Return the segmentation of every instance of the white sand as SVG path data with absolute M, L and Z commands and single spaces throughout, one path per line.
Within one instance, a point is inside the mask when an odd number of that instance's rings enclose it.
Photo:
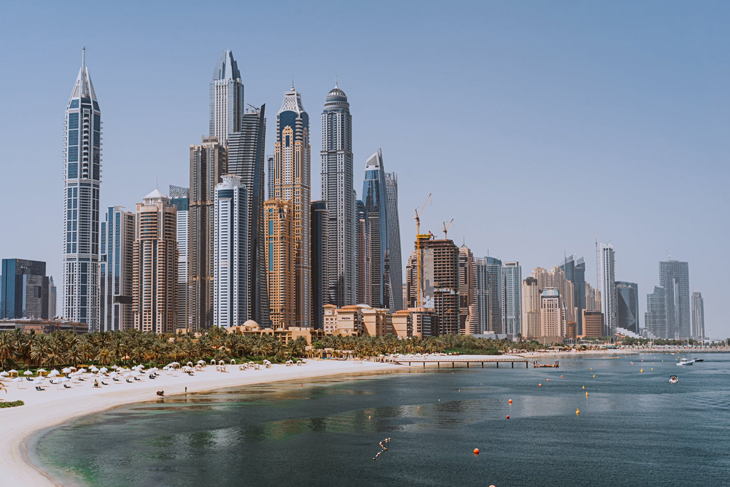
M 155 391 L 164 390 L 166 397 L 175 394 L 183 394 L 186 386 L 189 393 L 278 381 L 306 379 L 341 374 L 353 374 L 369 372 L 408 370 L 402 366 L 372 362 L 308 361 L 305 365 L 297 366 L 274 365 L 269 369 L 239 371 L 238 366 L 227 365 L 227 373 L 217 372 L 213 366 L 207 366 L 203 372 L 197 372 L 192 377 L 180 372 L 170 375 L 162 370 L 158 379 L 150 380 L 146 375 L 140 376 L 141 382 L 127 383 L 123 378 L 121 382 L 104 379 L 109 385 L 98 389 L 93 388 L 93 379 L 78 383 L 71 383 L 72 390 L 44 382 L 45 392 L 35 391 L 36 384 L 24 380 L 20 385 L 5 380 L 8 392 L 0 392 L 5 401 L 24 400 L 25 406 L 0 409 L 0 486 L 52 486 L 59 485 L 28 461 L 27 454 L 27 441 L 39 431 L 56 426 L 71 419 L 125 404 L 159 399 Z

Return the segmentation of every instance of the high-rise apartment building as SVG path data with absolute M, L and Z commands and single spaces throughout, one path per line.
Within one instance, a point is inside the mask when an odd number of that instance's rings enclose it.
M 692 335 L 699 340 L 704 340 L 705 336 L 704 315 L 704 304 L 702 294 L 699 292 L 693 292 L 691 299 L 692 323 Z
M 521 319 L 521 294 L 522 286 L 521 267 L 518 262 L 505 262 L 502 268 L 503 285 L 502 286 L 503 292 L 502 307 L 504 311 L 504 315 L 505 333 L 510 337 L 517 337 L 522 334 Z
M 542 291 L 541 298 L 541 337 L 561 337 L 565 336 L 565 331 L 562 299 L 558 290 L 554 288 L 547 288 Z
M 54 283 L 52 275 L 49 279 L 49 294 L 48 315 L 49 319 L 54 319 L 57 315 L 57 289 Z
M 366 304 L 372 302 L 372 289 L 370 281 L 371 275 L 371 252 L 369 222 L 367 211 L 364 204 L 361 200 L 356 200 L 356 250 L 357 304 Z
M 231 50 L 225 50 L 216 65 L 210 85 L 210 110 L 209 137 L 215 137 L 225 148 L 229 134 L 241 131 L 241 125 L 244 112 L 244 87 L 238 67 Z
M 563 263 L 559 266 L 564 272 L 565 278 L 573 284 L 573 298 L 572 303 L 575 309 L 575 318 L 577 330 L 576 331 L 578 335 L 583 335 L 583 310 L 586 309 L 586 287 L 585 274 L 586 266 L 583 258 L 576 255 L 565 257 Z
M 81 66 L 67 106 L 65 124 L 64 171 L 65 181 L 64 200 L 63 279 L 62 316 L 69 320 L 88 324 L 90 332 L 98 329 L 100 288 L 99 283 L 99 196 L 101 176 L 101 112 L 85 61 L 85 47 Z
M 249 247 L 249 209 L 248 192 L 240 177 L 235 175 L 225 175 L 215 189 L 215 200 L 214 204 L 215 220 L 214 243 L 214 283 L 213 322 L 214 326 L 225 328 L 241 325 L 249 319 L 250 314 Z
M 265 104 L 259 109 L 253 108 L 244 113 L 240 131 L 228 134 L 227 173 L 240 177 L 242 183 L 246 188 L 248 197 L 247 222 L 249 231 L 247 248 L 249 253 L 248 259 L 250 284 L 249 303 L 249 317 L 261 325 L 269 326 L 269 309 L 264 256 L 264 227 L 265 178 L 264 169 L 266 122 L 265 113 Z
M 323 305 L 332 303 L 327 303 L 325 298 L 329 287 L 329 283 L 326 276 L 329 275 L 329 265 L 331 262 L 328 258 L 327 250 L 329 223 L 328 202 L 321 200 L 311 202 L 311 238 L 312 246 L 311 250 L 312 266 L 312 298 L 313 328 L 323 329 Z
M 475 283 L 475 296 L 476 308 L 475 315 L 476 319 L 472 318 L 471 323 L 470 334 L 484 334 L 489 328 L 489 313 L 488 266 L 486 258 L 476 258 L 474 267 Z
M 678 339 L 691 338 L 690 290 L 689 283 L 689 272 L 688 263 L 672 260 L 660 262 L 660 286 L 664 288 L 666 292 L 666 299 L 667 307 L 666 314 L 668 335 L 663 338 Z
M 278 201 L 288 201 L 292 203 L 293 221 L 295 288 L 295 326 L 308 327 L 311 323 L 311 237 L 310 232 L 311 214 L 311 154 L 308 113 L 304 109 L 300 93 L 296 91 L 293 84 L 291 90 L 285 93 L 283 104 L 277 115 L 274 174 L 274 199 Z M 270 303 L 272 314 L 275 307 Z M 274 298 L 269 294 L 270 301 Z
M 502 261 L 492 257 L 486 257 L 487 265 L 487 271 L 489 303 L 489 316 L 488 331 L 500 334 L 505 333 L 504 328 L 504 315 L 502 305 L 503 284 L 502 273 Z
M 143 198 L 143 202 L 136 205 L 135 226 L 135 238 L 133 250 L 133 316 L 135 329 L 145 332 L 164 333 L 174 332 L 177 325 L 177 312 L 178 298 L 177 291 L 178 279 L 177 221 L 176 208 L 170 204 L 170 199 L 157 189 Z
M 537 279 L 533 277 L 527 277 L 522 284 L 522 331 L 523 339 L 538 339 L 541 335 L 541 292 L 539 288 Z
M 617 316 L 617 326 L 635 333 L 639 333 L 640 329 L 639 320 L 639 303 L 638 284 L 629 282 L 620 281 L 616 281 L 618 315 Z
M 387 209 L 387 213 L 389 252 L 389 273 L 391 285 L 391 292 L 390 307 L 391 313 L 404 308 L 404 297 L 402 293 L 403 284 L 402 269 L 402 259 L 398 204 L 398 186 L 397 173 L 385 173 Z
M 606 331 L 606 336 L 614 336 L 618 322 L 618 307 L 615 274 L 615 253 L 612 245 L 608 244 L 600 244 L 600 266 L 601 274 L 600 278 L 601 286 L 601 310 L 604 314 L 604 324 Z
M 266 200 L 274 199 L 275 190 L 274 189 L 274 180 L 275 164 L 275 160 L 274 156 L 269 155 L 267 158 L 267 194 Z
M 592 311 L 584 310 L 583 312 L 584 332 L 581 336 L 585 338 L 597 338 L 605 336 L 604 314 L 599 311 Z
M 353 181 L 352 123 L 347 95 L 336 85 L 327 95 L 322 116 L 322 134 L 321 165 L 322 198 L 326 202 L 329 215 L 327 249 L 327 269 L 328 273 L 325 277 L 328 287 L 325 302 L 339 306 L 355 304 L 356 296 L 356 255 L 353 251 L 356 245 L 355 200 Z
M 376 308 L 390 308 L 390 278 L 388 224 L 388 215 L 387 192 L 383 162 L 382 151 L 379 149 L 367 159 L 362 196 L 369 222 L 371 257 L 371 273 L 370 280 L 372 301 L 368 304 Z
M 666 290 L 662 287 L 655 286 L 653 293 L 647 295 L 647 310 L 645 314 L 645 328 L 656 338 L 669 338 L 667 314 L 667 295 Z
M 177 234 L 178 252 L 177 323 L 176 328 L 179 330 L 192 330 L 192 320 L 189 319 L 187 302 L 188 294 L 188 241 L 189 233 L 188 229 L 189 221 L 189 188 L 170 185 L 169 190 L 169 195 L 171 199 L 171 204 L 177 209 L 177 223 L 176 230 Z
M 462 245 L 459 250 L 459 333 L 464 334 L 472 334 L 472 330 L 476 327 L 477 318 L 476 314 L 477 310 L 476 305 L 476 271 L 475 260 L 472 251 L 466 245 Z M 471 315 L 470 311 L 474 311 L 475 315 Z
M 555 266 L 548 270 L 541 268 L 534 268 L 531 276 L 538 280 L 538 287 L 541 289 L 552 288 L 557 289 L 560 294 L 565 316 L 566 322 L 577 322 L 576 314 L 576 307 L 574 306 L 575 288 L 573 283 L 566 278 L 566 274 L 562 267 Z
M 135 218 L 134 213 L 125 211 L 119 206 L 107 208 L 106 221 L 101 223 L 100 268 L 100 306 L 99 331 L 121 331 L 132 329 L 134 325 L 132 305 L 133 275 L 133 251 L 135 236 Z
M 223 174 L 227 174 L 227 153 L 225 147 L 214 137 L 203 137 L 201 145 L 190 145 L 190 177 L 188 243 L 188 282 L 187 313 L 191 331 L 197 331 L 209 328 L 213 325 L 214 273 L 214 201 L 216 185 L 221 182 Z
M 294 266 L 295 257 L 294 216 L 292 201 L 268 200 L 264 204 L 265 222 L 265 239 L 268 291 L 270 310 L 270 318 L 272 327 L 276 329 L 285 329 L 294 325 L 296 312 L 296 297 L 295 278 L 296 270 Z
M 46 275 L 46 262 L 18 259 L 3 259 L 0 286 L 0 319 L 17 319 L 22 318 L 49 319 L 49 279 Z

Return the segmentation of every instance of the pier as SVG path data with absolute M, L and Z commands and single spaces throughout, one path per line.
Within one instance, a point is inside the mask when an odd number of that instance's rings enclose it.
M 423 369 L 427 365 L 435 365 L 438 369 L 442 364 L 447 367 L 455 368 L 457 364 L 465 364 L 467 369 L 472 365 L 479 365 L 483 368 L 491 364 L 495 364 L 496 368 L 509 365 L 514 368 L 516 364 L 520 365 L 524 363 L 526 368 L 529 368 L 529 363 L 535 360 L 526 358 L 516 355 L 417 355 L 396 355 L 390 357 L 390 361 L 398 364 L 411 366 L 416 365 L 422 365 Z

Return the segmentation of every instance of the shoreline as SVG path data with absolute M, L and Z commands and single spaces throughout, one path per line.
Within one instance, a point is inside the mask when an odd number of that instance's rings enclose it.
M 172 374 L 163 373 L 155 380 L 146 379 L 129 385 L 125 382 L 115 383 L 108 379 L 109 385 L 98 389 L 92 388 L 93 380 L 72 384 L 72 389 L 56 390 L 56 386 L 44 384 L 46 391 L 40 392 L 34 390 L 35 384 L 24 380 L 24 388 L 19 388 L 11 382 L 3 399 L 7 401 L 22 399 L 26 405 L 12 408 L 0 409 L 0 474 L 0 485 L 16 486 L 25 485 L 59 487 L 60 483 L 33 461 L 29 448 L 33 440 L 40 434 L 82 416 L 105 411 L 119 406 L 161 400 L 154 393 L 158 390 L 165 390 L 165 398 L 190 393 L 202 393 L 264 383 L 303 380 L 342 375 L 366 374 L 411 370 L 406 366 L 374 362 L 330 361 L 317 361 L 311 360 L 302 366 L 274 365 L 269 369 L 239 371 L 237 365 L 227 366 L 228 372 L 218 372 L 211 366 L 191 377 L 179 372 Z

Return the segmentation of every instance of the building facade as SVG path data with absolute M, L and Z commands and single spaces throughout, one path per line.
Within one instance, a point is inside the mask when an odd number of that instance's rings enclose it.
M 476 258 L 474 267 L 475 283 L 475 300 L 476 306 L 475 315 L 476 319 L 471 320 L 472 326 L 470 329 L 470 334 L 484 334 L 489 328 L 489 306 L 488 277 L 488 266 L 486 258 Z
M 177 209 L 177 225 L 176 229 L 177 233 L 178 253 L 178 284 L 177 293 L 178 297 L 177 306 L 177 323 L 176 328 L 179 330 L 185 330 L 192 329 L 192 321 L 188 315 L 188 308 L 187 304 L 188 292 L 188 243 L 189 233 L 188 229 L 189 221 L 189 188 L 170 185 L 169 190 L 169 195 L 171 199 L 171 204 Z
M 599 338 L 605 336 L 604 314 L 599 311 L 593 311 L 583 310 L 583 321 L 585 325 L 584 332 L 581 336 L 585 338 Z
M 62 316 L 69 320 L 88 324 L 90 331 L 98 330 L 100 288 L 99 283 L 99 196 L 101 177 L 101 112 L 85 61 L 85 47 L 81 66 L 66 109 L 65 128 L 64 169 L 65 184 L 64 195 L 63 268 Z
M 49 279 L 49 298 L 48 311 L 49 319 L 53 319 L 57 317 L 57 289 L 54 283 L 52 275 Z
M 265 105 L 260 108 L 252 108 L 243 114 L 240 131 L 229 134 L 227 154 L 227 174 L 239 176 L 247 191 L 248 199 L 247 219 L 248 233 L 248 260 L 250 281 L 249 308 L 249 317 L 264 327 L 269 325 L 269 309 L 264 256 L 264 228 L 265 176 L 264 169 L 266 124 Z
M 326 201 L 329 217 L 328 225 L 327 256 L 327 293 L 324 300 L 328 303 L 342 306 L 354 304 L 357 296 L 356 255 L 352 250 L 356 247 L 355 198 L 353 182 L 352 119 L 346 94 L 336 85 L 326 96 L 322 118 L 321 180 L 322 184 L 322 199 Z
M 559 291 L 554 288 L 545 288 L 541 294 L 541 337 L 547 338 L 564 337 L 565 333 L 563 307 L 562 300 Z
M 170 333 L 175 331 L 177 324 L 178 251 L 176 230 L 177 226 L 176 208 L 170 204 L 170 199 L 157 189 L 143 198 L 143 202 L 136 205 L 135 226 L 135 238 L 133 250 L 133 316 L 135 329 L 143 332 Z
M 203 137 L 201 145 L 190 145 L 190 179 L 188 241 L 188 282 L 187 313 L 191 331 L 198 331 L 210 328 L 213 324 L 214 274 L 214 202 L 216 185 L 221 182 L 223 175 L 227 173 L 227 153 L 225 147 L 214 137 Z
M 331 227 L 327 202 L 323 200 L 311 202 L 311 238 L 312 246 L 311 250 L 312 266 L 312 292 L 313 328 L 323 328 L 323 305 L 327 304 L 326 299 L 327 293 L 330 288 L 328 279 L 329 271 L 329 265 L 332 261 L 328 259 L 327 246 L 329 238 L 328 232 Z
M 282 106 L 277 115 L 274 173 L 274 199 L 280 201 L 288 201 L 292 203 L 293 217 L 295 287 L 295 327 L 309 327 L 311 323 L 311 236 L 310 232 L 311 214 L 311 154 L 308 113 L 304 109 L 300 93 L 296 91 L 293 84 L 291 90 L 286 92 Z M 270 307 L 273 313 L 273 303 Z
M 462 245 L 459 249 L 459 306 L 460 310 L 459 317 L 459 332 L 462 334 L 470 334 L 475 332 L 476 324 L 478 320 L 476 314 L 476 285 L 475 260 L 472 251 L 466 245 Z M 471 311 L 475 312 L 473 317 Z
M 611 244 L 601 244 L 600 248 L 601 262 L 600 260 L 601 278 L 601 310 L 604 314 L 604 324 L 607 336 L 611 336 L 615 334 L 618 322 L 618 306 L 615 276 L 615 253 Z
M 617 326 L 635 333 L 640 333 L 639 312 L 639 303 L 638 284 L 629 282 L 620 281 L 616 281 L 618 315 L 617 316 Z
M 504 331 L 509 337 L 514 338 L 521 336 L 522 334 L 521 317 L 521 290 L 522 286 L 521 267 L 518 262 L 505 262 L 502 269 L 503 285 L 503 295 L 502 304 L 504 312 L 504 322 L 505 326 Z
M 702 294 L 699 292 L 693 292 L 691 297 L 692 317 L 692 334 L 697 340 L 703 341 L 705 337 L 704 314 L 704 304 Z
M 576 255 L 572 255 L 564 258 L 564 262 L 560 266 L 564 273 L 566 279 L 570 281 L 573 285 L 573 306 L 575 307 L 576 331 L 578 335 L 583 335 L 583 310 L 586 309 L 586 287 L 585 274 L 586 266 L 583 258 Z
M 523 339 L 538 339 L 541 335 L 541 292 L 539 288 L 537 279 L 533 277 L 527 277 L 522 284 L 522 331 Z
M 284 329 L 294 326 L 296 312 L 295 263 L 294 248 L 294 215 L 292 201 L 268 200 L 264 205 L 265 221 L 265 240 L 268 290 L 271 326 L 276 329 Z
M 249 269 L 249 209 L 248 192 L 240 177 L 233 175 L 225 175 L 215 189 L 214 278 L 213 326 L 226 328 L 243 324 L 249 319 L 251 313 Z
M 363 304 L 372 302 L 372 289 L 370 281 L 371 275 L 371 252 L 369 222 L 367 211 L 364 204 L 361 200 L 356 200 L 356 248 L 357 304 Z
M 385 173 L 387 211 L 389 264 L 390 290 L 390 308 L 392 313 L 398 310 L 404 309 L 404 297 L 402 292 L 403 286 L 403 278 L 402 274 L 403 270 L 400 229 L 398 207 L 398 186 L 397 173 Z
M 217 62 L 210 85 L 210 110 L 209 137 L 215 137 L 224 147 L 227 143 L 229 134 L 241 131 L 241 126 L 244 113 L 244 87 L 238 67 L 231 50 L 225 50 Z
M 120 207 L 109 207 L 106 214 L 106 221 L 101 223 L 100 268 L 100 306 L 99 331 L 123 331 L 134 327 L 132 304 L 133 274 L 133 251 L 135 235 L 135 217 L 133 213 L 125 211 Z
M 664 338 L 679 339 L 691 338 L 690 288 L 689 283 L 689 270 L 688 263 L 672 260 L 660 262 L 660 286 L 664 288 L 666 292 L 666 302 L 667 336 Z
M 379 149 L 367 159 L 362 195 L 367 215 L 370 234 L 370 267 L 371 303 L 365 303 L 378 308 L 390 308 L 390 279 L 388 226 L 387 201 L 387 193 L 383 163 L 382 151 Z
M 486 257 L 487 265 L 487 271 L 489 303 L 489 321 L 487 331 L 499 334 L 504 334 L 504 317 L 502 305 L 503 284 L 502 271 L 503 264 L 501 260 L 491 257 Z
M 49 302 L 50 284 L 49 279 L 46 275 L 46 262 L 18 259 L 3 259 L 0 286 L 0 319 L 18 319 L 22 318 L 49 319 Z
M 647 295 L 647 310 L 645 314 L 645 327 L 655 338 L 669 338 L 667 314 L 667 295 L 666 291 L 663 287 L 655 286 L 653 293 Z

